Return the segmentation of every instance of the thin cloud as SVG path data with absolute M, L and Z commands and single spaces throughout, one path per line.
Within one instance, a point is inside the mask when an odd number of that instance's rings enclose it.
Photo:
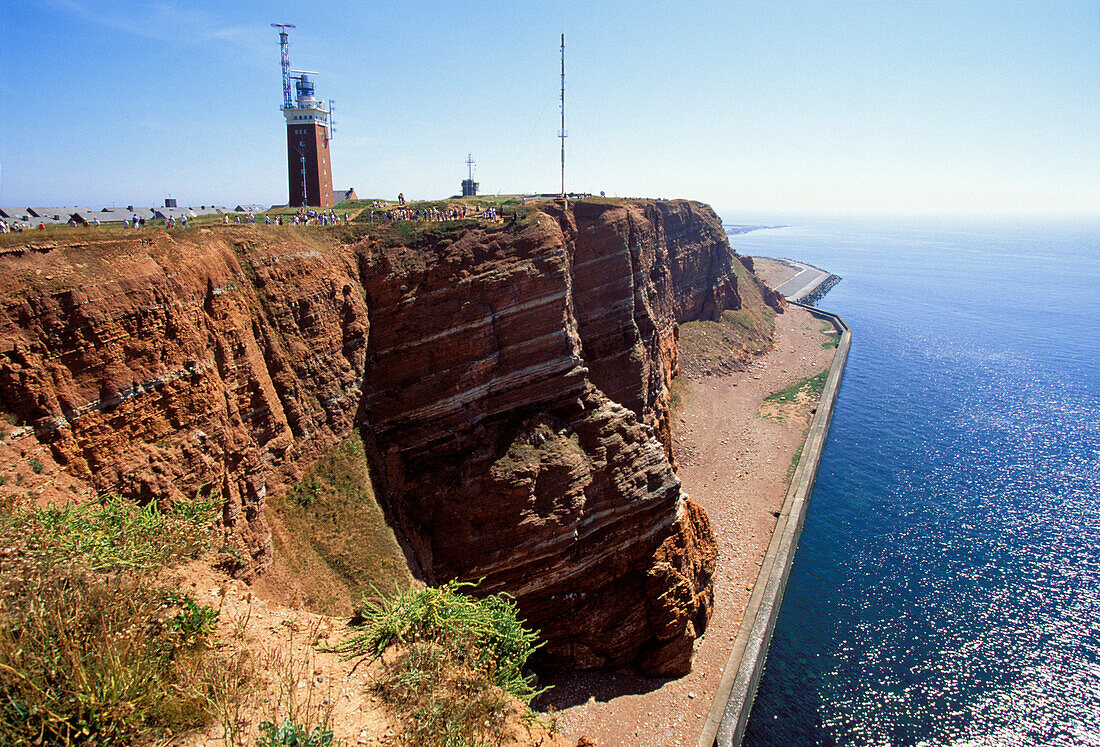
M 137 3 L 128 5 L 119 3 L 101 4 L 79 2 L 75 0 L 46 0 L 45 4 L 61 15 L 73 16 L 81 21 L 140 37 L 160 41 L 182 47 L 186 47 L 209 41 L 224 42 L 257 55 L 268 52 L 270 45 L 261 42 L 266 26 L 222 26 L 214 16 L 204 11 L 180 7 L 176 4 L 165 2 L 151 4 Z

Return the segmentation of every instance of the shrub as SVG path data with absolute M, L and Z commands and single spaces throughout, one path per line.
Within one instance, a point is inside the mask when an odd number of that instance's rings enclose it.
M 165 515 L 151 506 L 143 509 L 111 497 L 102 504 L 19 511 L 0 520 L 0 634 L 0 743 L 7 745 L 54 744 L 129 744 L 148 732 L 194 727 L 207 721 L 226 684 L 234 681 L 228 662 L 212 657 L 203 644 L 214 629 L 218 612 L 184 595 L 165 594 L 148 581 L 147 572 L 154 567 L 195 556 L 205 545 L 210 505 L 197 503 Z
M 375 659 L 393 648 L 393 659 L 383 659 L 383 672 L 374 688 L 386 703 L 409 723 L 404 738 L 412 745 L 458 745 L 481 744 L 501 733 L 511 709 L 509 695 L 528 705 L 538 693 L 521 671 L 535 649 L 536 633 L 523 627 L 516 614 L 517 608 L 512 598 L 500 593 L 478 600 L 459 591 L 477 585 L 453 581 L 439 588 L 411 589 L 369 600 L 352 624 L 362 631 L 336 648 L 347 656 L 365 655 Z
M 168 629 L 179 636 L 184 644 L 190 646 L 202 645 L 216 631 L 216 622 L 220 611 L 208 605 L 200 605 L 188 594 L 181 594 L 174 592 L 167 592 L 164 596 L 168 603 L 179 606 L 180 610 L 178 614 L 167 621 Z
M 37 459 L 32 458 L 28 460 L 28 464 L 33 472 L 36 474 L 40 474 L 43 471 L 44 467 L 43 463 Z

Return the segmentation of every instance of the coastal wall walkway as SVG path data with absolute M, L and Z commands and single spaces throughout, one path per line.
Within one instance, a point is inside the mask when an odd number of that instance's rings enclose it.
M 735 641 L 697 747 L 737 747 L 742 741 L 761 676 L 808 506 L 850 347 L 851 330 L 840 316 L 797 302 L 791 295 L 789 300 L 818 318 L 832 323 L 839 334 L 838 346 L 817 408 L 809 428 L 803 448 Z M 792 295 L 803 299 L 833 275 L 802 265 L 820 275 L 811 277 L 804 270 L 779 288 L 802 278 L 793 289 Z
M 788 301 L 800 301 L 810 294 L 829 279 L 832 275 L 824 270 L 793 260 L 783 260 L 787 264 L 799 268 L 799 272 L 778 286 L 775 290 L 786 297 Z

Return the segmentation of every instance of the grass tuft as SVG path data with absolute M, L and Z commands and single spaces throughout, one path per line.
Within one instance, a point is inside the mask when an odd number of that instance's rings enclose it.
M 769 395 L 765 399 L 765 403 L 790 404 L 801 402 L 814 401 L 820 398 L 828 375 L 828 368 L 817 374 L 793 383 L 782 390 Z
M 231 671 L 237 664 L 213 656 L 206 646 L 219 612 L 184 595 L 165 593 L 147 580 L 150 569 L 196 556 L 205 547 L 211 507 L 201 502 L 164 515 L 151 506 L 143 509 L 114 497 L 101 504 L 18 511 L 0 520 L 0 714 L 0 743 L 7 745 L 74 744 L 128 744 L 150 736 L 198 726 L 211 719 L 231 684 L 244 679 Z
M 261 736 L 255 747 L 328 747 L 333 743 L 334 735 L 333 730 L 320 726 L 316 726 L 311 729 L 296 722 L 291 717 L 286 717 L 281 723 L 277 724 L 271 721 L 262 722 L 259 726 Z
M 480 745 L 493 740 L 504 731 L 513 697 L 529 707 L 532 698 L 540 693 L 522 673 L 527 660 L 536 649 L 537 633 L 526 629 L 518 619 L 514 599 L 498 593 L 479 600 L 461 592 L 477 585 L 452 581 L 442 587 L 400 590 L 368 600 L 353 623 L 361 632 L 335 647 L 346 656 L 383 657 L 383 670 L 374 690 L 408 725 L 403 739 L 410 745 Z

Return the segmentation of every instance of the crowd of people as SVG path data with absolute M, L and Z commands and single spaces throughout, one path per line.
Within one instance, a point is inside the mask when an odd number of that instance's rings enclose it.
M 10 224 L 0 218 L 0 234 L 15 233 L 21 233 L 26 230 L 34 230 L 34 226 L 29 222 L 25 225 L 14 219 Z M 36 230 L 45 231 L 45 225 L 43 221 L 40 221 Z
M 334 226 L 341 223 L 348 224 L 349 216 L 346 212 L 339 216 L 332 210 L 325 211 L 307 210 L 303 208 L 288 219 L 284 221 L 282 216 L 277 215 L 273 217 L 265 214 L 265 224 L 272 225 L 282 225 L 286 223 L 293 225 L 305 225 Z
M 501 216 L 495 207 L 489 206 L 483 209 L 478 206 L 469 207 L 463 206 L 443 210 L 433 207 L 415 209 L 399 207 L 377 212 L 371 208 L 367 213 L 367 222 L 418 221 L 439 222 L 464 219 L 468 217 L 491 221 L 497 221 Z
M 396 207 L 389 207 L 385 201 L 377 200 L 370 203 L 365 216 L 368 222 L 419 221 L 438 222 L 474 218 L 490 221 L 504 219 L 495 206 L 453 206 L 446 209 L 427 207 L 415 208 L 407 207 L 401 194 Z M 292 215 L 271 214 L 265 213 L 263 219 L 264 225 L 331 226 L 348 223 L 350 218 L 347 212 L 338 215 L 333 209 L 312 209 L 302 208 Z M 23 225 L 15 219 L 9 223 L 0 218 L 0 233 L 20 232 L 36 228 L 30 223 Z M 122 221 L 122 228 L 127 229 L 145 228 L 147 219 L 135 214 Z M 183 215 L 178 217 L 169 216 L 164 222 L 168 229 L 188 226 L 188 217 Z M 232 224 L 256 224 L 256 215 L 251 213 L 233 216 Z M 94 217 L 90 223 L 86 220 L 77 221 L 75 217 L 70 217 L 68 227 L 82 226 L 86 228 L 100 225 L 99 219 Z M 231 225 L 230 214 L 222 214 L 223 225 Z M 45 221 L 40 221 L 36 230 L 46 231 Z M 511 216 L 513 221 L 519 218 L 519 211 Z

